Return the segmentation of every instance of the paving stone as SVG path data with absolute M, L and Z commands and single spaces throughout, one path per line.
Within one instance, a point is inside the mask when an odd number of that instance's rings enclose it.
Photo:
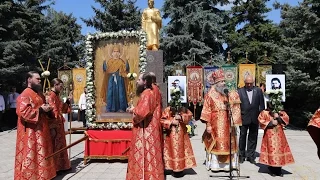
M 290 165 L 283 167 L 284 177 L 280 178 L 270 176 L 266 167 L 259 164 L 254 165 L 246 161 L 240 166 L 240 176 L 251 176 L 247 179 L 260 180 L 266 179 L 268 180 L 279 179 L 283 180 L 292 179 L 307 179 L 309 180 L 318 179 L 320 171 L 319 167 L 320 163 L 319 159 L 316 154 L 317 150 L 315 145 L 307 131 L 292 130 L 286 129 L 285 133 L 287 137 L 289 145 L 295 159 L 295 164 Z M 84 142 L 83 142 L 71 148 L 71 161 L 73 170 L 62 175 L 56 177 L 55 180 L 83 180 L 87 179 L 124 180 L 126 175 L 127 163 L 119 162 L 112 162 L 105 160 L 101 160 L 97 161 L 93 160 L 89 161 L 87 165 L 83 165 L 84 147 Z M 197 166 L 192 170 L 185 171 L 190 174 L 186 174 L 183 178 L 176 178 L 169 174 L 165 176 L 167 180 L 181 179 L 186 180 L 200 180 L 223 179 L 229 179 L 228 177 L 222 178 L 209 177 L 211 175 L 228 176 L 230 173 L 212 173 L 207 171 L 203 163 L 205 159 L 205 154 L 203 145 L 201 141 L 201 136 L 206 126 L 200 122 L 196 122 L 198 126 L 195 132 L 197 135 L 191 138 L 193 148 L 197 162 Z M 6 131 L 0 133 L 0 142 L 1 146 L 0 151 L 0 179 L 13 179 L 16 133 L 15 129 L 9 133 Z M 259 132 L 258 139 L 257 152 L 260 152 L 261 141 L 263 133 Z M 72 142 L 79 139 L 84 136 L 80 134 L 72 134 Z M 72 124 L 73 127 L 81 126 L 83 123 L 74 121 Z M 67 141 L 69 144 L 69 137 L 67 134 Z M 256 162 L 258 162 L 260 158 L 256 157 Z

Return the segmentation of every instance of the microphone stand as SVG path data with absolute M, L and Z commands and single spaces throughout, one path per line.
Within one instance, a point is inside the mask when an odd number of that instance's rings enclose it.
M 229 176 L 214 176 L 210 175 L 210 177 L 227 177 L 231 180 L 232 180 L 234 176 L 233 177 L 232 171 L 235 170 L 238 172 L 236 177 L 238 178 L 236 179 L 243 178 L 250 178 L 250 176 L 240 176 L 240 169 L 234 169 L 232 165 L 232 142 L 233 128 L 234 122 L 232 116 L 232 111 L 230 105 L 229 97 L 229 93 L 228 89 L 225 89 L 224 91 L 226 95 L 227 99 L 226 106 L 227 113 L 227 117 L 229 122 L 229 158 L 230 156 L 229 163 Z

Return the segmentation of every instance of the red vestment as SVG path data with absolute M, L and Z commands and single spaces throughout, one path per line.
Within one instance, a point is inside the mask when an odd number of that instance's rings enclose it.
M 167 135 L 165 136 L 164 143 L 164 153 L 165 169 L 169 170 L 173 170 L 175 172 L 179 172 L 196 166 L 196 162 L 193 151 L 191 143 L 189 136 L 187 132 L 187 128 L 186 126 L 192 118 L 192 114 L 190 110 L 187 111 L 187 113 L 181 113 L 182 119 L 178 127 L 171 124 L 174 119 L 170 111 L 170 107 L 167 107 L 162 114 L 161 122 L 163 126 L 167 131 Z M 178 133 L 176 129 L 176 128 L 178 128 Z
M 153 91 L 149 89 L 147 89 L 142 92 L 140 99 L 138 101 L 136 106 L 133 111 L 134 116 L 133 119 L 133 123 L 131 147 L 129 156 L 128 161 L 128 166 L 126 179 L 129 180 L 164 180 L 164 175 L 163 152 L 161 139 L 162 135 L 162 131 L 160 131 L 160 126 L 161 126 L 157 108 L 159 104 Z
M 156 84 L 152 84 L 152 88 L 156 97 L 158 103 L 159 101 L 160 103 L 160 107 L 162 112 L 162 106 L 163 108 L 162 103 L 162 96 L 161 92 L 159 88 Z
M 162 100 L 162 95 L 160 90 L 158 86 L 159 85 L 153 84 L 152 85 L 152 90 L 154 93 L 156 99 L 157 105 L 157 107 L 154 114 L 155 118 L 160 120 L 162 115 L 162 107 L 163 109 Z M 163 136 L 163 133 L 161 133 L 161 136 L 162 150 L 164 146 Z M 162 132 L 163 131 L 162 126 L 159 126 L 160 130 L 160 132 Z
M 55 136 L 51 135 L 53 147 L 53 152 L 55 152 L 65 147 L 66 147 L 66 139 L 65 135 L 64 124 L 65 120 L 62 114 L 63 113 L 71 112 L 70 111 L 69 105 L 67 103 L 63 103 L 60 98 L 59 95 L 52 91 L 51 91 L 48 98 L 48 102 L 51 107 L 53 107 L 54 119 L 49 125 L 51 130 L 54 129 L 56 133 L 55 132 Z M 53 157 L 55 161 L 56 171 L 71 169 L 71 164 L 68 155 L 67 149 Z
M 204 101 L 203 110 L 202 110 L 200 119 L 207 122 L 207 126 L 212 126 L 212 131 L 211 136 L 207 136 L 203 139 L 207 153 L 208 152 L 219 156 L 219 161 L 224 163 L 229 162 L 229 158 L 227 158 L 229 154 L 230 146 L 230 135 L 229 131 L 230 127 L 230 123 L 228 119 L 228 112 L 226 102 L 227 104 L 227 97 L 216 91 L 213 85 L 206 95 Z M 230 106 L 232 113 L 233 126 L 240 126 L 242 123 L 241 117 L 240 102 L 239 94 L 235 91 L 231 91 L 229 94 L 229 98 Z M 236 135 L 234 131 L 232 138 L 231 137 L 232 143 L 232 154 L 237 152 L 237 150 Z M 205 132 L 206 135 L 206 129 Z
M 274 119 L 269 113 L 269 111 L 265 110 L 260 113 L 258 119 L 261 128 L 264 129 L 264 133 L 261 145 L 259 163 L 264 164 L 275 167 L 281 167 L 285 165 L 294 163 L 294 160 L 284 132 L 283 129 L 284 124 L 279 124 L 276 126 L 268 126 L 269 123 Z M 285 123 L 285 125 L 289 125 L 289 116 L 283 111 L 282 110 L 279 114 L 282 119 Z
M 315 143 L 317 147 L 318 151 L 318 156 L 320 160 L 320 109 L 318 109 L 314 114 L 310 120 L 308 124 L 307 130 Z
M 40 107 L 45 103 L 42 97 L 30 88 L 26 88 L 17 99 L 17 104 L 16 111 L 18 118 L 16 148 L 14 179 L 19 180 L 25 179 L 28 180 L 46 180 L 54 178 L 56 175 L 56 171 L 53 158 L 45 160 L 45 157 L 52 154 L 52 146 L 49 128 L 48 123 L 48 118 L 44 112 L 41 112 Z

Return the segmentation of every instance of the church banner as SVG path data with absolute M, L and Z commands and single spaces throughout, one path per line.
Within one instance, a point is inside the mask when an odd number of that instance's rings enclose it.
M 70 90 L 70 86 L 72 83 L 73 76 L 72 75 L 72 71 L 71 69 L 69 70 L 58 70 L 58 78 L 62 80 L 63 81 L 64 89 L 62 93 L 60 93 L 61 97 L 68 97 Z
M 204 67 L 204 94 L 206 94 L 209 90 L 210 89 L 212 84 L 214 84 L 213 80 L 212 73 L 218 69 L 220 67 L 216 66 L 206 66 L 208 67 Z
M 203 70 L 202 66 L 188 66 L 187 68 L 186 66 L 187 82 L 187 90 L 188 102 L 191 103 L 196 104 L 202 102 L 203 98 Z
M 73 80 L 73 96 L 74 104 L 78 104 L 79 99 L 81 94 L 84 92 L 84 88 L 86 85 L 86 69 L 84 68 L 74 68 L 73 70 L 72 68 Z
M 238 81 L 237 74 L 238 74 L 237 71 L 237 66 L 233 65 L 224 65 L 223 67 L 222 65 L 223 72 L 224 70 L 226 85 L 228 88 L 228 89 L 232 90 L 236 90 L 237 88 L 237 79 Z
M 259 86 L 260 86 L 260 83 L 266 83 L 266 75 L 268 74 L 272 74 L 272 65 L 258 65 L 257 68 L 257 78 L 256 85 Z
M 239 78 L 238 87 L 240 88 L 244 86 L 245 85 L 244 83 L 244 79 L 247 77 L 245 76 L 252 75 L 250 76 L 255 77 L 256 71 L 255 73 L 256 69 L 256 65 L 254 64 L 239 64 Z

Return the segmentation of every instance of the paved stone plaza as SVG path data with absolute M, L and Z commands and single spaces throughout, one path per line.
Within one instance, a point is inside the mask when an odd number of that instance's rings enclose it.
M 316 147 L 309 135 L 306 131 L 292 130 L 285 130 L 285 132 L 295 160 L 295 164 L 283 167 L 284 177 L 273 177 L 268 174 L 268 171 L 266 166 L 259 164 L 254 165 L 246 161 L 244 164 L 241 164 L 241 176 L 251 176 L 247 179 L 259 180 L 266 179 L 278 179 L 311 180 L 320 179 L 320 161 L 316 154 Z M 95 161 L 91 161 L 86 165 L 83 164 L 84 141 L 71 149 L 71 160 L 73 171 L 63 175 L 58 176 L 54 179 L 57 180 L 64 179 L 62 180 L 93 179 L 118 180 L 125 180 L 127 164 L 126 162 L 112 162 L 104 160 Z M 197 135 L 191 138 L 192 143 L 197 162 L 197 167 L 192 170 L 188 170 L 183 177 L 178 179 L 189 180 L 228 179 L 228 177 L 210 177 L 210 175 L 215 176 L 228 176 L 230 173 L 213 173 L 206 170 L 203 164 L 205 158 L 205 154 L 202 142 L 201 141 L 201 135 L 205 128 L 204 124 L 198 121 L 197 123 L 198 127 L 195 131 Z M 0 159 L 1 164 L 0 169 L 0 179 L 13 179 L 13 173 L 15 150 L 16 130 L 10 131 L 5 131 L 0 133 Z M 80 134 L 72 134 L 72 142 L 79 139 L 84 136 Z M 259 135 L 257 152 L 259 152 L 262 135 L 262 131 Z M 77 122 L 73 122 L 73 127 L 79 127 L 83 123 Z M 169 180 L 177 179 L 168 174 L 165 178 Z M 66 139 L 69 143 L 69 134 Z M 258 162 L 258 158 L 255 159 Z

